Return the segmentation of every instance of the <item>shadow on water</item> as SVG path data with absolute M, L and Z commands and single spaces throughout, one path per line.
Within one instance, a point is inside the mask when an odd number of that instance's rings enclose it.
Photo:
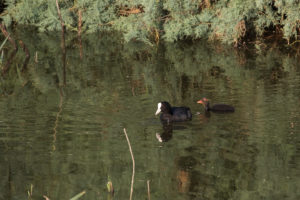
M 114 199 L 125 199 L 129 197 L 129 185 L 131 177 L 131 159 L 122 130 L 126 127 L 136 161 L 136 177 L 133 195 L 135 199 L 147 199 L 146 181 L 150 179 L 151 199 L 211 199 L 215 200 L 232 199 L 296 199 L 300 198 L 299 177 L 300 152 L 299 148 L 300 78 L 299 57 L 283 53 L 276 48 L 264 50 L 258 49 L 234 49 L 204 42 L 161 44 L 157 47 L 149 47 L 139 43 L 123 44 L 117 34 L 107 33 L 88 35 L 77 35 L 67 34 L 65 40 L 65 51 L 62 53 L 60 33 L 42 34 L 30 30 L 18 29 L 12 34 L 16 40 L 22 40 L 31 55 L 38 54 L 38 62 L 27 57 L 26 50 L 16 52 L 5 75 L 0 77 L 0 131 L 0 199 L 28 199 L 28 192 L 33 184 L 32 199 L 40 199 L 44 194 L 51 199 L 67 199 L 84 190 L 86 199 L 99 199 L 107 198 L 106 184 L 109 179 L 115 188 Z M 174 105 L 191 107 L 193 120 L 185 123 L 163 124 L 154 115 L 157 103 L 165 99 Z M 206 113 L 202 106 L 195 102 L 204 97 L 210 98 L 215 103 L 226 103 L 235 107 L 235 112 L 230 114 Z M 5 49 L 4 64 L 10 60 L 10 49 Z M 26 70 L 20 72 L 25 60 Z

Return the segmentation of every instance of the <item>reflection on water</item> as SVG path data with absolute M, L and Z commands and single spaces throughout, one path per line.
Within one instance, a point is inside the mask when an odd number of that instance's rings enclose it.
M 16 31 L 15 38 L 21 38 L 32 56 L 38 53 L 38 62 L 30 59 L 24 72 L 19 71 L 27 57 L 21 50 L 13 57 L 8 71 L 1 79 L 0 94 L 0 153 L 0 199 L 26 199 L 33 185 L 31 199 L 40 199 L 45 195 L 51 199 L 68 199 L 85 190 L 84 199 L 129 199 L 131 175 L 131 159 L 126 140 L 122 131 L 126 127 L 136 161 L 136 170 L 133 197 L 137 199 L 147 199 L 147 180 L 150 180 L 151 199 L 273 199 L 300 199 L 299 166 L 300 82 L 300 70 L 297 57 L 286 55 L 273 48 L 259 54 L 253 50 L 238 50 L 196 42 L 192 44 L 163 44 L 158 47 L 147 47 L 137 43 L 121 44 L 119 39 L 105 34 L 83 37 L 80 42 L 82 46 L 78 47 L 77 37 L 69 35 L 66 39 L 66 66 L 62 63 L 59 33 L 49 35 L 33 33 L 37 36 L 32 38 L 32 32 Z M 190 107 L 194 115 L 192 121 L 172 124 L 162 124 L 154 114 L 158 102 L 167 100 L 173 105 L 184 105 Z M 195 102 L 203 97 L 207 97 L 214 103 L 225 103 L 235 106 L 236 111 L 230 114 L 206 113 L 201 105 Z M 113 197 L 108 196 L 106 186 L 108 179 L 112 181 L 115 192 Z M 4 56 L 8 59 L 12 51 L 7 51 Z
M 156 136 L 159 142 L 165 142 L 169 141 L 172 137 L 173 133 L 173 123 L 163 123 L 162 126 L 162 131 L 163 129 L 162 133 L 156 133 Z

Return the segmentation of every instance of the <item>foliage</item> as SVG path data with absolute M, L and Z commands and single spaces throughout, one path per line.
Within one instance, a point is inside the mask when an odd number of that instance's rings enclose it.
M 64 22 L 68 30 L 77 31 L 82 25 L 82 30 L 86 32 L 93 32 L 103 30 L 117 30 L 121 32 L 127 42 L 133 40 L 139 40 L 150 44 L 158 41 L 162 38 L 167 41 L 174 41 L 186 39 L 199 39 L 201 38 L 214 40 L 216 39 L 228 43 L 241 44 L 246 40 L 264 36 L 266 34 L 278 34 L 289 43 L 298 39 L 300 27 L 300 7 L 299 0 L 198 0 L 100 0 L 60 0 L 59 4 Z M 59 30 L 61 29 L 56 6 L 54 0 L 6 0 L 7 7 L 1 18 L 6 25 L 9 25 L 13 22 L 20 24 L 35 25 L 40 31 L 51 30 Z

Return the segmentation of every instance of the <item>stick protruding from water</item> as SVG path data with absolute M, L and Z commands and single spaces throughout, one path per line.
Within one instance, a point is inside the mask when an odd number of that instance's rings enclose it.
M 151 200 L 150 191 L 150 182 L 151 181 L 147 180 L 147 186 L 148 196 L 148 200 Z
M 134 181 L 135 169 L 135 162 L 131 146 L 126 130 L 126 128 L 124 128 L 124 133 L 126 137 L 128 143 L 129 149 L 131 155 L 132 161 L 132 176 L 131 185 L 130 196 L 130 200 L 132 200 L 133 188 Z

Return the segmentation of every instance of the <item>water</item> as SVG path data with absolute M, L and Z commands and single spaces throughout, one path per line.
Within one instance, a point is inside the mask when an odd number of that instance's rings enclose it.
M 123 129 L 126 128 L 133 151 L 136 165 L 133 194 L 133 199 L 147 199 L 147 183 L 149 179 L 151 199 L 170 199 L 179 200 L 192 199 L 215 200 L 235 199 L 239 200 L 268 199 L 299 199 L 300 153 L 299 133 L 300 115 L 300 75 L 299 58 L 282 52 L 277 49 L 257 50 L 253 49 L 243 50 L 229 48 L 197 42 L 193 44 L 182 43 L 172 44 L 162 44 L 158 47 L 147 47 L 138 43 L 122 44 L 118 38 L 113 38 L 111 34 L 91 35 L 82 39 L 82 53 L 76 37 L 69 34 L 66 39 L 66 57 L 62 53 L 59 34 L 39 34 L 34 32 L 17 30 L 13 35 L 26 44 L 31 54 L 31 58 L 25 71 L 21 72 L 25 56 L 20 48 L 13 60 L 9 70 L 1 79 L 0 116 L 0 199 L 42 199 L 44 195 L 52 199 L 68 199 L 83 191 L 87 193 L 80 199 L 129 199 L 132 170 L 131 157 Z M 192 121 L 173 124 L 164 128 L 155 114 L 158 101 L 166 100 L 177 106 L 183 105 L 189 106 L 194 114 Z M 227 103 L 235 106 L 237 112 L 229 114 L 215 114 L 205 115 L 203 107 L 195 102 L 203 97 L 208 97 L 214 103 Z M 113 197 L 108 194 L 106 186 L 108 179 L 112 181 L 115 192 Z M 11 50 L 6 49 L 5 58 L 9 57 Z M 165 142 L 161 142 L 156 138 L 157 133 Z M 34 61 L 37 52 L 37 63 Z

